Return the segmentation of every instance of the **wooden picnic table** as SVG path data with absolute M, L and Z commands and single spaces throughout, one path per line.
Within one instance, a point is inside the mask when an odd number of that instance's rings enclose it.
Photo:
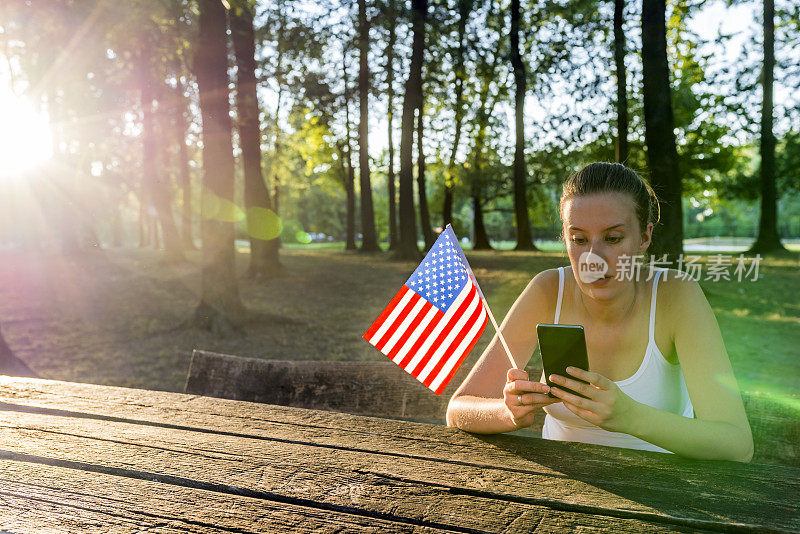
M 0 376 L 2 427 L 0 434 L 0 530 L 11 532 L 57 531 L 262 532 L 559 532 L 563 531 L 662 532 L 731 531 L 800 532 L 800 469 L 762 464 L 686 460 L 673 455 L 546 440 L 516 435 L 477 436 L 443 426 L 165 392 L 38 379 Z

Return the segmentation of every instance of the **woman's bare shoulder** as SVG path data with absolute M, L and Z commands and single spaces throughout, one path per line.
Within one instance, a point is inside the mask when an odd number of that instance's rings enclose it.
M 674 269 L 667 269 L 660 279 L 658 289 L 659 309 L 664 311 L 674 335 L 674 329 L 679 322 L 685 321 L 687 317 L 696 317 L 707 312 L 710 308 L 704 293 L 698 282 L 684 272 Z
M 529 285 L 535 285 L 540 292 L 546 297 L 551 296 L 555 299 L 557 297 L 559 276 L 557 267 L 541 271 L 534 276 Z
M 525 289 L 520 296 L 520 300 L 525 304 L 535 307 L 537 314 L 546 317 L 550 315 L 554 312 L 558 291 L 558 269 L 554 268 L 541 271 L 532 278 Z
M 665 270 L 659 281 L 659 295 L 660 297 L 662 287 L 668 296 L 677 297 L 686 297 L 686 292 L 690 292 L 702 291 L 697 281 L 693 278 L 689 276 L 685 272 L 675 269 L 670 268 Z

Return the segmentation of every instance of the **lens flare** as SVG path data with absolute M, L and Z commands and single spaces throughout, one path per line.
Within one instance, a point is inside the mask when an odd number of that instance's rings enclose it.
M 50 159 L 53 154 L 53 143 L 52 134 L 47 117 L 36 109 L 24 98 L 16 96 L 8 87 L 0 87 L 0 180 L 8 181 L 20 178 L 27 172 L 36 168 Z

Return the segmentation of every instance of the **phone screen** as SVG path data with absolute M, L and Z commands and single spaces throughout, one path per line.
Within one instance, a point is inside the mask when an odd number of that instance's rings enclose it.
M 585 398 L 587 397 L 562 385 L 551 382 L 550 375 L 557 374 L 576 381 L 585 382 L 566 372 L 566 368 L 571 366 L 585 370 L 589 370 L 584 331 L 582 325 L 563 325 L 537 324 L 537 332 L 540 350 L 542 357 L 545 378 L 548 385 L 558 387 Z M 547 392 L 550 397 L 556 398 L 554 394 Z

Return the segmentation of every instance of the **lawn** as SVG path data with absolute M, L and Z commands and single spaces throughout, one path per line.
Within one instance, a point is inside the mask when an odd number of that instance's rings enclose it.
M 190 253 L 186 264 L 168 265 L 157 251 L 112 249 L 73 257 L 27 252 L 0 252 L 0 322 L 4 336 L 17 355 L 44 378 L 182 392 L 193 348 L 271 359 L 378 360 L 385 358 L 360 337 L 414 269 L 415 263 L 389 261 L 388 254 L 366 255 L 328 246 L 288 246 L 281 252 L 287 275 L 260 285 L 242 278 L 239 291 L 249 309 L 284 316 L 288 321 L 256 321 L 246 325 L 241 334 L 219 339 L 209 333 L 180 327 L 197 306 L 200 283 L 197 252 Z M 795 395 L 800 378 L 800 254 L 784 258 L 762 260 L 759 281 L 701 282 L 718 320 L 741 389 Z M 533 275 L 541 270 L 567 264 L 567 258 L 559 251 L 528 253 L 491 251 L 466 253 L 498 322 Z M 482 352 L 494 331 L 490 325 L 465 364 L 470 366 Z M 246 268 L 247 254 L 238 254 L 239 273 Z

